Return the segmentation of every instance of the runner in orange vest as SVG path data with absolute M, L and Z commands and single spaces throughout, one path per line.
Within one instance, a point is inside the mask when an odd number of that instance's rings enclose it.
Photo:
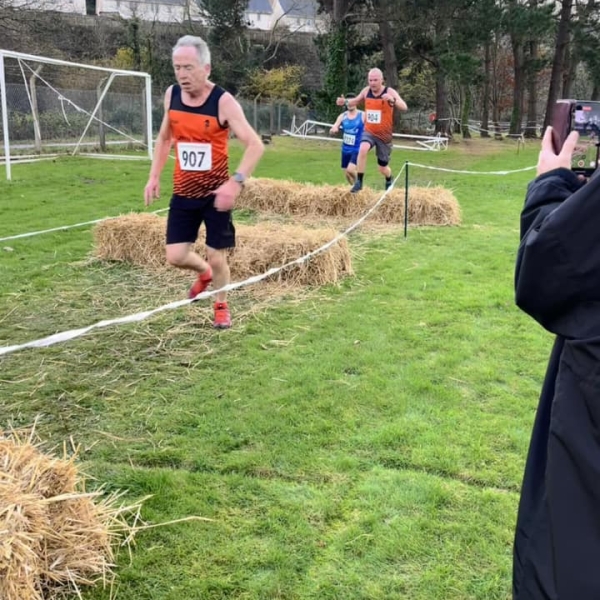
M 385 178 L 385 188 L 388 189 L 392 184 L 392 174 L 389 164 L 392 147 L 393 133 L 393 118 L 394 108 L 405 112 L 408 108 L 406 103 L 395 90 L 383 84 L 383 74 L 380 69 L 374 68 L 368 72 L 368 85 L 355 98 L 347 99 L 342 96 L 338 97 L 335 103 L 339 106 L 351 107 L 364 103 L 365 119 L 365 127 L 358 156 L 357 169 L 357 179 L 350 192 L 356 193 L 362 190 L 368 152 L 374 147 L 376 152 L 379 171 Z
M 160 194 L 160 175 L 167 161 L 172 146 L 175 152 L 175 166 L 172 196 L 167 220 L 166 243 L 166 259 L 171 265 L 193 271 L 198 275 L 189 292 L 189 297 L 193 299 L 211 284 L 220 289 L 230 282 L 230 272 L 227 260 L 227 250 L 235 246 L 235 232 L 231 211 L 247 177 L 251 175 L 263 153 L 263 142 L 248 122 L 240 105 L 232 95 L 209 80 L 211 69 L 210 51 L 203 39 L 193 36 L 184 36 L 178 40 L 173 50 L 172 61 L 177 83 L 167 89 L 164 100 L 164 115 L 158 136 L 149 177 L 144 192 L 146 206 L 150 205 Z M 214 327 L 224 329 L 231 327 L 230 311 L 226 301 L 226 292 L 218 292 L 214 308 Z M 231 131 L 245 148 L 235 173 L 230 174 L 228 144 Z M 200 226 L 204 221 L 206 232 L 205 244 L 206 260 L 193 250 Z

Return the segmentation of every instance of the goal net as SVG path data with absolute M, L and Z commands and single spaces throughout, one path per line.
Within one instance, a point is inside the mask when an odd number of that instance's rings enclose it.
M 0 105 L 1 111 L 0 134 L 2 141 L 0 162 L 6 165 L 7 179 L 11 178 L 10 163 L 38 160 L 59 154 L 89 154 L 97 157 L 118 156 L 122 158 L 152 157 L 152 107 L 150 74 L 88 65 L 8 51 L 0 50 Z

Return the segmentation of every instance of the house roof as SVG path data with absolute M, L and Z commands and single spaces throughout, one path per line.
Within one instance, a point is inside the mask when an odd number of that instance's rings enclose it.
M 273 10 L 271 4 L 268 0 L 249 0 L 248 8 L 246 10 L 247 13 L 261 13 L 272 14 Z
M 316 0 L 280 0 L 281 7 L 288 16 L 292 17 L 315 18 L 317 15 L 317 5 Z

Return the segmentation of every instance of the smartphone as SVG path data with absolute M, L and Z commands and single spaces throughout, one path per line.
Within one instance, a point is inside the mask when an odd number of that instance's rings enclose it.
M 557 153 L 561 150 L 565 140 L 571 131 L 578 131 L 579 139 L 574 151 L 572 158 L 571 168 L 573 172 L 589 177 L 593 174 L 598 165 L 600 154 L 600 102 L 596 101 L 566 100 L 558 100 L 554 110 L 552 128 L 553 126 L 553 142 L 554 148 Z

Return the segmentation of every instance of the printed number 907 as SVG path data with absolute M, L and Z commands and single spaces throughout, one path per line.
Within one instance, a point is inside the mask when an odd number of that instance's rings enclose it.
M 191 151 L 183 150 L 181 153 L 181 160 L 183 169 L 201 169 L 202 167 L 205 156 L 205 151 Z

